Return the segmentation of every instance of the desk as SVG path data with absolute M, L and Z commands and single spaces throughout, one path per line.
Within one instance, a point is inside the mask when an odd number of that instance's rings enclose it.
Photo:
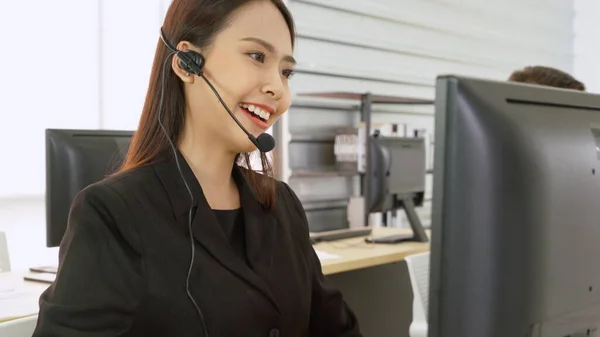
M 408 242 L 396 244 L 369 244 L 364 241 L 365 237 L 358 237 L 330 242 L 321 242 L 314 245 L 316 251 L 335 255 L 339 258 L 325 259 L 321 260 L 323 272 L 334 285 L 341 290 L 344 298 L 355 313 L 359 321 L 364 336 L 393 337 L 408 337 L 409 326 L 412 320 L 412 305 L 413 295 L 407 268 L 404 259 L 409 255 L 429 251 L 430 243 Z M 374 228 L 372 236 L 377 237 L 398 234 L 410 233 L 410 229 L 384 228 Z M 430 230 L 426 233 L 431 236 Z
M 412 316 L 412 292 L 405 267 L 398 263 L 403 261 L 406 256 L 429 250 L 429 243 L 408 242 L 397 244 L 369 244 L 364 241 L 365 237 L 358 237 L 330 242 L 321 242 L 314 245 L 315 250 L 333 255 L 337 257 L 322 260 L 322 270 L 342 291 L 344 296 L 359 318 L 365 336 L 405 336 Z M 6 273 L 5 277 L 18 277 L 23 287 L 29 294 L 23 306 L 27 312 L 22 310 L 12 312 L 0 311 L 0 322 L 22 316 L 33 315 L 37 313 L 39 296 L 50 284 L 22 281 L 22 274 L 14 273 Z M 373 236 L 384 236 L 403 233 L 409 233 L 409 229 L 381 228 L 374 228 Z
M 37 282 L 28 282 L 23 280 L 23 274 L 15 272 L 0 273 L 0 323 L 14 319 L 34 315 L 38 313 L 38 308 L 39 298 L 44 290 L 48 288 L 49 284 Z
M 315 250 L 338 256 L 339 258 L 326 259 L 321 262 L 323 273 L 329 275 L 382 265 L 397 262 L 403 261 L 406 256 L 423 252 L 429 250 L 429 243 L 412 242 L 408 242 L 397 244 L 369 244 L 364 241 L 365 237 L 359 237 L 328 242 L 322 242 L 318 243 L 313 246 Z M 372 235 L 376 237 L 399 234 L 411 233 L 410 229 L 386 228 L 374 228 Z

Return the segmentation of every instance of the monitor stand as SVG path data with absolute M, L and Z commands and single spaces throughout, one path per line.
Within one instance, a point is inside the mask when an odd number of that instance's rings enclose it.
M 405 195 L 398 200 L 402 209 L 404 209 L 413 233 L 411 234 L 401 234 L 378 237 L 371 237 L 364 239 L 369 243 L 392 244 L 404 242 L 429 242 L 429 239 L 416 212 L 412 195 Z

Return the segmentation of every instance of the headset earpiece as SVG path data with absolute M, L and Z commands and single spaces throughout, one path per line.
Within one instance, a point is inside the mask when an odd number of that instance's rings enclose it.
M 181 69 L 189 73 L 195 74 L 199 76 L 202 75 L 205 58 L 201 54 L 191 50 L 186 51 L 180 51 L 176 53 L 179 58 L 178 64 Z
M 160 33 L 161 39 L 167 47 L 167 48 L 176 53 L 177 57 L 179 58 L 178 65 L 180 68 L 188 73 L 192 73 L 200 76 L 202 75 L 205 58 L 201 54 L 196 52 L 192 50 L 184 51 L 178 51 L 168 40 L 161 26 Z

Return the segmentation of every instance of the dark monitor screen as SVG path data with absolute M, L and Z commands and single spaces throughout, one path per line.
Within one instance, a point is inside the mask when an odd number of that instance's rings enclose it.
M 66 228 L 70 207 L 77 193 L 89 185 L 101 180 L 117 170 L 120 166 L 127 152 L 133 131 L 93 130 L 76 130 L 46 129 L 46 230 L 47 234 L 46 243 L 47 247 L 54 247 L 60 244 Z
M 429 307 L 429 337 L 502 337 L 513 336 L 550 337 L 583 336 L 600 328 L 600 210 L 600 141 L 597 134 L 600 129 L 600 95 L 533 85 L 491 81 L 453 76 L 445 76 L 437 78 L 435 112 L 435 145 Z

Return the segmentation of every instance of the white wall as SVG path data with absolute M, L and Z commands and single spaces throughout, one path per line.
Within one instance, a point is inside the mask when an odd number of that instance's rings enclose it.
M 159 30 L 165 10 L 163 0 L 101 0 L 101 34 L 100 39 L 102 68 L 101 99 L 99 127 L 107 129 L 136 129 L 145 96 L 156 46 L 159 39 Z M 135 24 L 132 24 L 132 18 L 135 18 Z
M 574 67 L 574 75 L 585 84 L 588 91 L 600 93 L 600 25 L 598 22 L 598 15 L 600 12 L 600 1 L 596 0 L 574 0 L 575 4 L 574 45 L 575 58 Z
M 54 1 L 38 0 L 33 4 L 29 1 L 0 1 L 0 29 L 3 33 L 0 61 L 2 67 L 0 109 L 3 121 L 0 125 L 0 151 L 4 162 L 0 176 L 0 197 L 31 195 L 42 195 L 44 186 L 44 129 L 48 127 L 83 128 L 94 128 L 98 126 L 99 78 L 99 45 L 97 41 L 99 22 L 96 2 L 72 0 Z M 68 16 L 67 10 L 78 14 Z
M 443 0 L 431 1 L 389 0 L 370 1 L 352 0 L 290 0 L 289 4 L 296 18 L 300 37 L 297 51 L 302 74 L 294 77 L 293 84 L 296 91 L 330 89 L 360 91 L 370 90 L 377 93 L 433 98 L 433 82 L 436 75 L 449 72 L 467 75 L 505 79 L 512 70 L 530 64 L 545 64 L 571 71 L 573 64 L 572 34 L 573 12 L 571 1 L 555 0 L 530 0 L 490 2 L 483 3 L 477 0 Z M 335 76 L 352 77 L 352 80 Z
M 22 269 L 37 263 L 43 264 L 56 260 L 56 249 L 45 249 L 45 159 L 44 128 L 136 129 L 143 102 L 155 48 L 159 38 L 159 28 L 169 0 L 100 0 L 96 1 L 66 0 L 59 1 L 37 0 L 32 2 L 0 1 L 0 28 L 4 33 L 0 63 L 2 67 L 0 78 L 0 112 L 4 122 L 0 124 L 0 153 L 2 157 L 0 169 L 0 230 L 7 233 L 13 268 Z
M 73 0 L 51 1 L 38 0 L 33 2 L 9 1 L 0 1 L 0 28 L 5 34 L 0 61 L 2 65 L 2 92 L 6 94 L 0 100 L 0 110 L 5 120 L 9 117 L 10 123 L 1 123 L 0 146 L 3 158 L 17 158 L 25 154 L 25 160 L 14 160 L 15 165 L 5 165 L 0 176 L 0 198 L 44 195 L 44 128 L 89 128 L 134 129 L 137 124 L 143 101 L 166 0 L 112 0 L 90 1 Z

